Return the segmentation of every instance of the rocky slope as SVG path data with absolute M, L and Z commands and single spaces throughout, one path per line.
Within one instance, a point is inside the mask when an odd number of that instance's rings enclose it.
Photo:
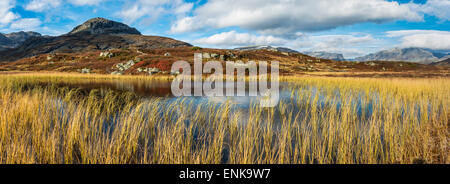
M 446 59 L 438 62 L 432 63 L 431 64 L 431 65 L 436 66 L 445 66 L 450 67 L 450 58 L 448 58 Z
M 304 52 L 304 54 L 315 57 L 323 59 L 328 59 L 338 61 L 344 61 L 346 60 L 342 54 L 335 53 L 323 52 Z
M 11 40 L 4 35 L 0 33 L 0 50 L 2 50 L 8 48 L 11 44 Z
M 71 53 L 113 49 L 144 49 L 165 48 L 169 48 L 191 46 L 190 44 L 180 41 L 164 37 L 154 36 L 147 36 L 141 35 L 139 31 L 124 24 L 101 18 L 95 18 L 89 20 L 82 24 L 76 27 L 70 32 L 61 36 L 51 37 L 32 37 L 27 40 L 20 46 L 16 48 L 0 51 L 0 61 L 13 61 L 28 57 L 51 53 Z
M 4 50 L 10 48 L 14 48 L 18 47 L 22 44 L 27 40 L 32 37 L 41 37 L 42 35 L 38 33 L 34 32 L 26 32 L 20 31 L 22 32 L 17 32 L 6 34 L 4 34 L 0 33 L 0 50 Z
M 103 34 L 128 34 L 141 35 L 141 34 L 137 29 L 133 28 L 130 27 L 125 24 L 109 20 L 102 18 L 93 18 L 80 25 L 76 27 L 70 32 L 69 31 L 68 35 L 81 34 L 85 34 L 85 33 L 94 35 Z
M 356 61 L 405 61 L 425 64 L 429 64 L 441 60 L 439 59 L 445 57 L 449 54 L 444 52 L 439 52 L 421 48 L 396 48 L 394 49 L 386 50 L 371 54 L 370 54 L 366 56 L 355 58 Z

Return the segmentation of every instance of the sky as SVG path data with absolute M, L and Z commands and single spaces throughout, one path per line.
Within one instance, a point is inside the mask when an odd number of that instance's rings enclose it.
M 67 33 L 90 18 L 101 17 L 125 23 L 138 29 L 144 35 L 164 36 L 188 42 L 196 46 L 218 48 L 231 48 L 254 45 L 266 45 L 288 47 L 302 52 L 319 51 L 342 53 L 347 58 L 357 57 L 382 50 L 394 48 L 417 47 L 439 50 L 450 50 L 450 0 L 137 0 L 133 1 L 127 0 L 0 0 L 0 33 L 7 33 L 21 31 L 35 31 L 42 34 L 55 36 Z

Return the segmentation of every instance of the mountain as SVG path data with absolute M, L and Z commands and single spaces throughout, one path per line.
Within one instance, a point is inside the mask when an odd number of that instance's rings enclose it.
M 2 50 L 8 48 L 9 48 L 12 43 L 11 44 L 11 40 L 1 33 L 0 34 L 0 50 Z
M 85 33 L 94 35 L 105 34 L 130 34 L 141 35 L 141 34 L 137 29 L 133 28 L 130 27 L 125 24 L 117 22 L 102 18 L 93 18 L 80 25 L 76 27 L 70 32 L 69 31 L 68 35 L 80 34 L 84 34 Z
M 259 46 L 250 46 L 235 48 L 234 50 L 244 51 L 261 50 L 277 51 L 280 52 L 295 53 L 299 53 L 298 51 L 291 49 L 283 47 L 274 47 L 266 45 L 261 45 Z
M 35 32 L 29 32 L 19 31 L 21 32 L 17 32 L 6 34 L 4 35 L 8 38 L 13 42 L 15 48 L 19 46 L 23 43 L 30 38 L 35 37 L 39 37 L 43 36 L 39 33 Z
M 49 53 L 71 53 L 113 49 L 143 49 L 166 48 L 193 46 L 188 43 L 164 37 L 154 36 L 145 36 L 135 29 L 121 23 L 101 18 L 93 18 L 78 26 L 68 33 L 60 36 L 52 37 L 31 37 L 24 42 L 23 44 L 16 48 L 0 51 L 0 61 L 13 61 L 24 58 Z
M 405 61 L 426 64 L 428 64 L 439 61 L 443 57 L 447 57 L 448 53 L 441 51 L 434 51 L 429 49 L 417 48 L 396 48 L 382 51 L 376 53 L 361 57 L 355 58 L 356 61 Z
M 346 60 L 342 54 L 335 53 L 323 52 L 305 52 L 304 54 L 315 57 L 323 59 L 328 59 L 338 61 L 346 61 Z
M 0 50 L 6 50 L 4 49 L 14 48 L 18 47 L 28 39 L 32 37 L 41 37 L 42 35 L 38 33 L 34 32 L 26 32 L 20 31 L 22 32 L 17 32 L 6 34 L 1 34 L 0 32 Z
M 432 63 L 429 65 L 438 66 L 445 66 L 450 67 L 450 57 L 447 58 L 447 59 L 437 62 Z
M 445 60 L 450 59 L 450 54 L 449 54 L 445 56 L 441 58 L 440 57 L 440 61 L 444 61 Z

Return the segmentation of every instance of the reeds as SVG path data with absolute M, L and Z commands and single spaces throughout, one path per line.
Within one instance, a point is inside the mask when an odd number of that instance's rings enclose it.
M 0 163 L 81 163 L 86 164 L 109 163 L 179 163 L 281 163 L 286 164 L 309 163 L 446 163 L 450 162 L 448 146 L 449 132 L 449 106 L 450 80 L 446 78 L 417 79 L 399 78 L 392 79 L 305 77 L 286 77 L 281 79 L 289 82 L 290 96 L 282 100 L 276 108 L 261 108 L 256 102 L 245 110 L 241 110 L 230 101 L 221 104 L 209 103 L 197 103 L 191 98 L 170 99 L 164 98 L 141 98 L 131 93 L 102 90 L 85 91 L 80 89 L 40 84 L 87 80 L 112 80 L 109 76 L 93 75 L 84 76 L 76 75 L 61 76 L 56 74 L 28 75 L 18 75 L 0 76 Z M 144 77 L 121 76 L 112 78 L 116 80 L 151 80 Z

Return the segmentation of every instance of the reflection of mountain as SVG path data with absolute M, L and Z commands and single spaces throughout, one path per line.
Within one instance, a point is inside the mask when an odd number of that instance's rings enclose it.
M 251 46 L 235 48 L 234 50 L 246 51 L 253 50 L 263 50 L 276 51 L 281 52 L 296 53 L 300 53 L 297 51 L 289 48 L 281 47 L 275 47 L 264 45 L 260 46 Z
M 428 64 L 439 61 L 443 58 L 448 56 L 450 52 L 448 51 L 441 51 L 419 48 L 396 48 L 394 49 L 386 50 L 371 54 L 367 55 L 368 56 L 359 57 L 354 60 L 359 61 L 405 61 L 419 63 Z
M 323 59 L 328 59 L 338 61 L 345 61 L 345 59 L 343 55 L 338 53 L 333 53 L 325 52 L 319 51 L 321 52 L 304 52 L 304 54 L 315 57 Z
M 20 46 L 16 48 L 7 50 L 0 52 L 0 61 L 12 61 L 27 57 L 49 53 L 69 53 L 90 51 L 112 49 L 124 49 L 128 48 L 133 49 L 171 48 L 177 47 L 190 46 L 190 44 L 165 37 L 151 36 L 147 36 L 141 35 L 139 31 L 124 24 L 117 22 L 101 18 L 94 18 L 76 27 L 70 32 L 67 34 L 55 37 L 32 37 L 27 40 Z

